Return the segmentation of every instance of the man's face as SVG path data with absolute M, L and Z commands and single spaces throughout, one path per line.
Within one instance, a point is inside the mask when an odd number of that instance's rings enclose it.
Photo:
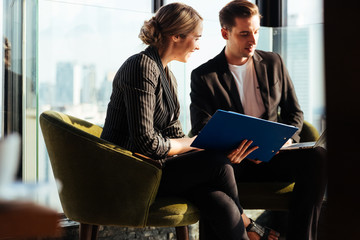
M 222 28 L 221 32 L 224 39 L 227 40 L 226 46 L 225 53 L 227 59 L 230 64 L 239 65 L 246 63 L 249 58 L 252 57 L 255 51 L 259 36 L 260 22 L 260 16 L 256 15 L 249 18 L 235 18 L 235 26 L 230 30 Z

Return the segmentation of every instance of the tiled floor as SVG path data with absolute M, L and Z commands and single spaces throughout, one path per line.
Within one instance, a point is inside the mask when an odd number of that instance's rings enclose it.
M 143 229 L 112 227 L 105 227 L 101 226 L 99 233 L 99 240 L 116 240 L 125 239 L 130 240 L 134 239 L 139 240 L 172 240 L 176 239 L 175 234 L 175 230 L 172 228 L 147 228 Z M 278 231 L 282 234 L 280 240 L 285 240 L 285 231 L 287 223 L 287 212 L 272 212 L 261 210 L 244 210 L 247 216 L 255 220 L 261 224 L 272 228 Z M 78 223 L 64 219 L 61 223 L 63 230 L 63 234 L 61 238 L 50 240 L 74 240 L 78 239 Z M 325 226 L 326 210 L 326 204 L 325 202 L 320 218 L 318 239 L 323 239 Z M 190 231 L 190 240 L 198 240 L 198 223 L 190 226 L 189 233 Z M 43 239 L 47 240 L 51 239 Z

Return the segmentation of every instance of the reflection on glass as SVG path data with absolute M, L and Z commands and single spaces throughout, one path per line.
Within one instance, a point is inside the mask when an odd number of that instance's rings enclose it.
M 2 17 L 4 22 L 4 26 L 2 38 L 3 47 L 2 50 L 4 55 L 3 70 L 3 88 L 1 89 L 3 97 L 1 101 L 3 105 L 1 115 L 2 123 L 1 128 L 1 135 L 6 136 L 14 132 L 23 135 L 23 100 L 22 90 L 23 88 L 23 74 L 22 61 L 23 61 L 21 40 L 23 36 L 21 23 L 22 11 L 23 11 L 21 2 L 15 2 L 7 0 L 2 2 L 4 9 L 4 14 Z M 22 176 L 22 165 L 20 164 L 17 173 L 17 177 L 19 180 Z
M 320 133 L 325 129 L 325 107 L 324 84 L 325 79 L 324 72 L 323 24 L 310 24 L 312 25 L 282 27 L 276 28 L 262 27 L 260 30 L 260 36 L 257 49 L 276 52 L 280 54 L 284 60 L 287 69 L 294 84 L 298 99 L 301 107 L 304 112 L 304 118 L 315 126 Z
M 323 24 L 312 24 L 312 25 L 292 27 L 286 27 L 275 29 L 273 30 L 276 37 L 273 38 L 280 42 L 276 45 L 282 47 L 275 49 L 283 58 L 294 84 L 301 108 L 304 112 L 304 119 L 312 123 L 321 133 L 324 129 L 325 109 L 324 82 L 324 57 L 323 34 Z

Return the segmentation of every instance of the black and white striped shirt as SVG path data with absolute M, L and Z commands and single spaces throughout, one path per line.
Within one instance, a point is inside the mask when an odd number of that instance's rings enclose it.
M 170 147 L 170 142 L 169 138 L 179 138 L 184 136 L 179 119 L 179 104 L 176 91 L 176 79 L 168 68 L 163 69 L 160 57 L 156 48 L 149 46 L 146 50 L 127 59 L 118 71 L 114 78 L 112 94 L 108 106 L 106 118 L 101 138 L 125 148 L 131 151 L 140 153 L 155 159 L 162 159 L 166 157 Z

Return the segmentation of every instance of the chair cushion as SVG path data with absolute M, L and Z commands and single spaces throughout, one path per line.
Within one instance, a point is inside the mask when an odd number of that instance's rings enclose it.
M 300 142 L 307 142 L 316 141 L 320 136 L 319 132 L 318 131 L 313 125 L 306 121 L 304 121 L 303 127 L 300 133 Z
M 174 226 L 184 226 L 196 223 L 200 217 L 200 212 L 193 204 L 186 200 L 181 198 L 171 197 L 160 197 L 155 200 L 155 202 L 151 205 L 147 222 L 146 226 L 157 226 L 161 227 Z
M 294 183 L 280 182 L 248 182 L 246 183 L 242 182 L 238 182 L 239 199 L 241 204 L 244 209 L 256 209 L 279 210 L 288 210 L 289 198 L 292 192 L 294 187 Z

